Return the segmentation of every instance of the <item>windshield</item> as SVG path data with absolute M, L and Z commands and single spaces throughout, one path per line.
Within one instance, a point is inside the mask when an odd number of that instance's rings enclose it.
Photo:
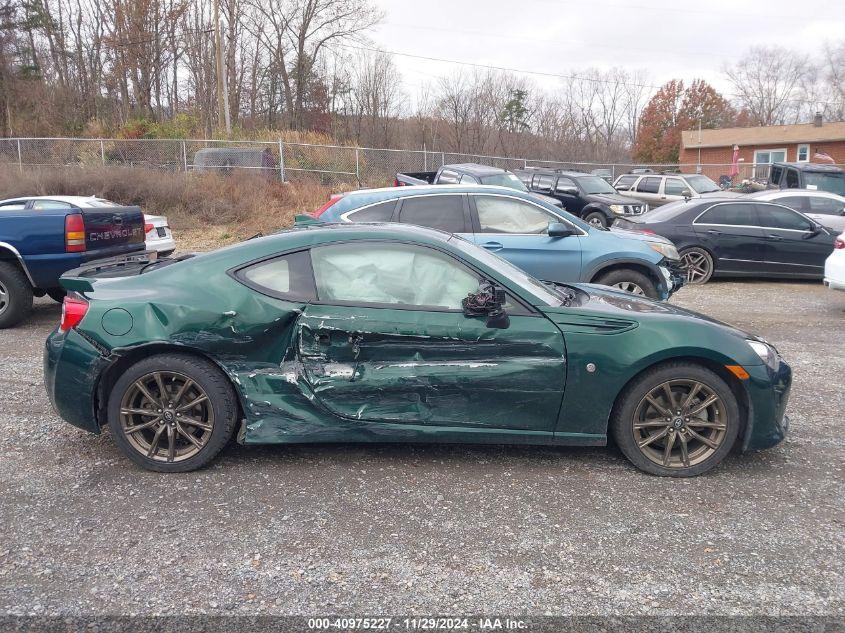
M 597 176 L 586 176 L 577 178 L 579 184 L 583 189 L 586 194 L 614 194 L 618 192 L 608 183 L 604 179 Z
M 481 177 L 481 183 L 485 185 L 494 185 L 506 187 L 524 192 L 528 191 L 524 184 L 516 175 L 509 173 L 505 173 L 492 176 Z
M 693 175 L 691 176 L 685 176 L 685 179 L 688 184 L 696 193 L 701 194 L 720 191 L 719 187 L 716 183 L 706 176 L 700 175 Z
M 561 306 L 564 302 L 560 294 L 514 265 L 492 253 L 456 235 L 448 242 L 473 259 L 496 271 L 521 288 L 550 306 Z
M 805 185 L 807 189 L 815 189 L 845 195 L 845 174 L 837 173 L 805 172 Z

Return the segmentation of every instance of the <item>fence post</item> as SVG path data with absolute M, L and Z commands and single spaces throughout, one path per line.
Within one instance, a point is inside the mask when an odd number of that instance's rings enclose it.
M 445 166 L 445 153 L 443 152 L 441 152 L 441 167 L 444 166 Z
M 359 187 L 361 184 L 360 172 L 359 153 L 359 149 L 357 146 L 355 149 L 355 161 L 356 177 Z
M 523 159 L 524 169 L 527 169 L 528 166 L 527 163 L 528 162 L 527 159 Z
M 17 150 L 19 162 L 19 170 L 22 174 L 22 160 L 21 143 L 20 139 L 17 139 Z
M 284 152 L 284 145 L 282 140 L 280 139 L 278 143 L 279 145 L 279 162 L 281 182 L 285 182 L 285 175 Z
M 187 157 L 186 143 L 185 140 L 182 140 L 181 146 L 182 144 L 183 164 L 184 171 L 187 175 L 188 172 Z

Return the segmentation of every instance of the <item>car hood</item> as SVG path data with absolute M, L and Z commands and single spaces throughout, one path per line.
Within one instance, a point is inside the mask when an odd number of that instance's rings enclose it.
M 641 205 L 644 203 L 639 200 L 619 194 L 609 194 L 589 194 L 584 197 L 590 202 L 597 202 L 609 205 L 611 204 L 632 205 Z
M 595 315 L 619 322 L 636 322 L 640 315 L 646 315 L 688 319 L 706 322 L 727 334 L 744 339 L 761 340 L 756 336 L 703 314 L 661 301 L 654 300 L 596 284 L 570 284 L 579 292 L 581 303 L 575 310 L 587 310 Z M 574 310 L 570 307 L 551 307 L 541 309 L 556 321 L 555 315 L 566 315 Z
M 746 196 L 746 194 L 738 192 L 726 191 L 719 190 L 721 191 L 710 192 L 699 195 L 702 198 L 741 198 Z

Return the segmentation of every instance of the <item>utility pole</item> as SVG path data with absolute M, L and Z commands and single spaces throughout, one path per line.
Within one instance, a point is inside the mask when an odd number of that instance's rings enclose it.
M 219 14 L 219 0 L 214 0 L 213 6 L 214 10 L 215 30 L 215 49 L 217 84 L 218 128 L 223 129 L 224 127 L 228 135 L 231 133 L 231 124 L 228 99 L 228 88 L 225 75 L 223 61 L 222 36 L 221 20 Z

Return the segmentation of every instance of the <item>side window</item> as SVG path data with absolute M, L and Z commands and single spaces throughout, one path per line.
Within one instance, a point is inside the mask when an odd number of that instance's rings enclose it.
M 776 165 L 771 167 L 771 171 L 769 181 L 771 183 L 776 185 L 780 183 L 780 180 L 782 176 L 783 168 L 784 167 Z
M 10 202 L 0 205 L 0 212 L 5 211 L 18 211 L 24 209 L 27 201 L 22 201 Z
M 428 248 L 414 245 L 366 241 L 354 243 L 334 244 L 312 248 L 311 254 L 318 299 L 323 302 L 344 302 L 458 310 L 467 294 L 477 290 L 480 277 L 452 257 Z
M 463 202 L 463 197 L 458 195 L 432 195 L 430 196 L 411 197 L 403 199 L 399 214 L 399 222 L 432 228 L 453 233 L 466 232 Z
M 556 191 L 561 191 L 567 188 L 571 188 L 575 187 L 577 191 L 577 186 L 573 180 L 569 178 L 561 176 L 559 177 L 556 185 L 555 186 Z
M 438 179 L 438 183 L 443 184 L 458 184 L 459 180 L 459 175 L 455 172 L 448 170 L 442 170 Z
M 753 204 L 720 204 L 710 208 L 695 221 L 695 224 L 707 224 L 737 226 L 758 226 L 758 221 L 755 214 Z
M 832 198 L 818 196 L 808 197 L 809 203 L 809 211 L 807 212 L 828 215 L 841 215 L 845 207 L 845 202 Z
M 788 196 L 784 197 L 780 197 L 774 200 L 778 204 L 784 205 L 801 212 L 806 212 L 808 208 L 808 198 L 805 196 Z
M 659 177 L 646 177 L 641 179 L 636 188 L 636 191 L 642 193 L 658 193 L 661 180 Z
M 635 176 L 624 176 L 620 177 L 616 183 L 615 188 L 619 190 L 630 190 L 631 186 L 635 183 L 638 177 L 634 175 Z
M 549 223 L 556 222 L 560 220 L 534 205 L 517 199 L 499 196 L 480 196 L 474 196 L 478 219 L 481 233 L 543 234 L 547 233 Z
M 316 296 L 310 264 L 310 259 L 307 251 L 301 251 L 254 264 L 238 271 L 235 276 L 248 286 L 262 293 L 287 299 L 314 300 Z
M 478 180 L 474 177 L 470 175 L 466 174 L 465 174 L 461 176 L 460 181 L 461 184 L 479 184 Z
M 522 182 L 525 186 L 530 188 L 533 175 L 529 172 L 518 172 L 517 175 Z
M 760 220 L 760 224 L 764 227 L 774 229 L 783 229 L 801 231 L 809 231 L 813 228 L 810 221 L 799 214 L 789 209 L 773 205 L 763 204 L 758 204 L 757 207 Z
M 682 196 L 684 189 L 690 189 L 684 182 L 683 180 L 676 178 L 666 178 L 664 186 L 664 195 Z
M 553 186 L 555 182 L 555 176 L 551 175 L 537 175 L 534 179 L 534 189 L 543 192 L 551 192 Z
M 380 203 L 357 210 L 345 214 L 345 218 L 352 222 L 387 222 L 391 221 L 397 201 L 391 200 L 389 201 Z
M 54 210 L 76 208 L 74 205 L 64 202 L 49 200 L 34 200 L 31 208 L 34 210 Z
M 799 178 L 797 170 L 793 169 L 786 169 L 786 179 L 785 184 L 786 188 L 799 188 Z

